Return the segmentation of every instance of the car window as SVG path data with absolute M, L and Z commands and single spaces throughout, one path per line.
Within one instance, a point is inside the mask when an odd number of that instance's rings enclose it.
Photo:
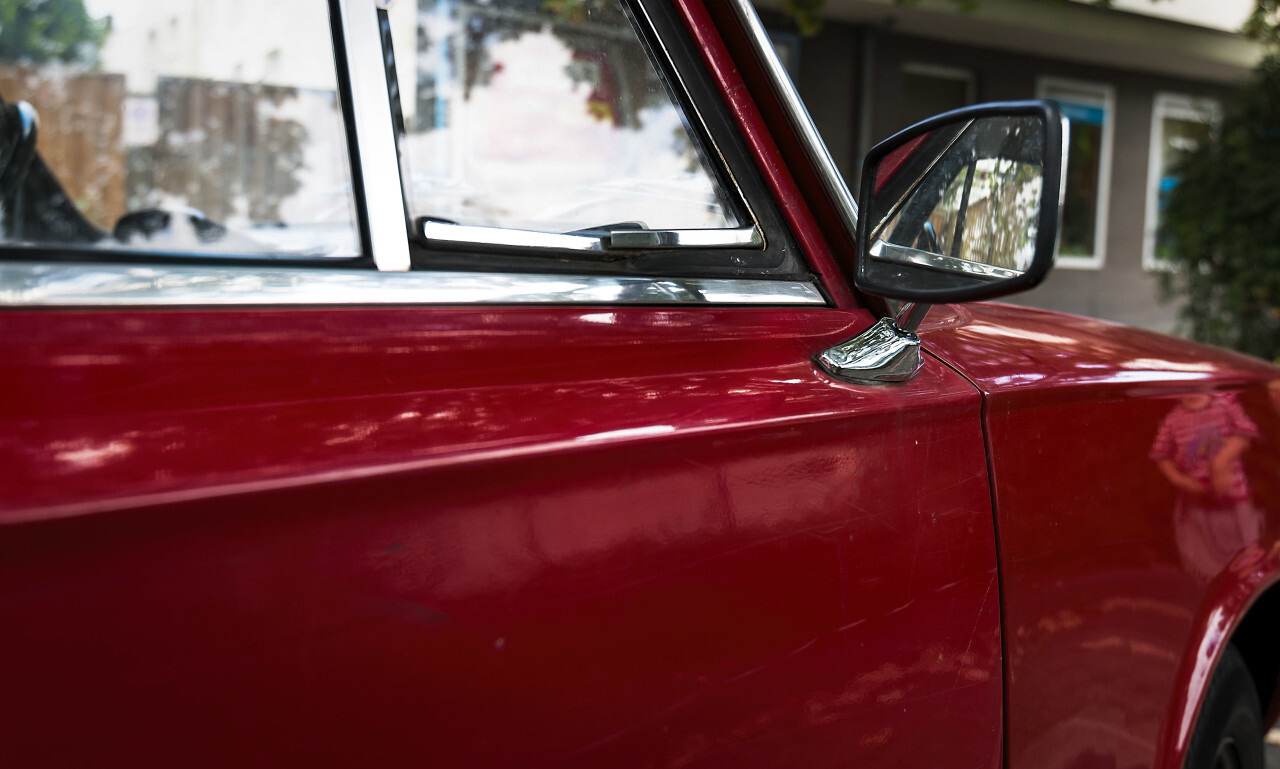
M 360 255 L 360 247 L 347 142 L 338 90 L 327 3 L 323 0 L 279 0 L 272 2 L 177 0 L 151 5 L 128 0 L 86 0 L 60 3 L 18 2 L 12 29 L 21 31 L 0 40 L 0 98 L 3 102 L 0 150 L 1 242 L 9 245 L 64 246 L 174 252 L 261 254 L 327 257 Z
M 391 9 L 391 33 L 397 53 L 404 131 L 400 146 L 409 209 L 413 216 L 467 225 L 562 233 L 607 226 L 676 230 L 739 227 L 750 223 L 718 178 L 685 114 L 655 68 L 622 6 L 614 0 L 575 2 L 417 0 Z

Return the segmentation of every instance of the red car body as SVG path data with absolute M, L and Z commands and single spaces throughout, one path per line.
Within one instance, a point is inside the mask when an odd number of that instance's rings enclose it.
M 854 290 L 843 267 L 851 246 L 748 46 L 720 5 L 680 0 L 675 4 L 826 296 L 826 307 L 666 306 L 16 307 L 0 311 L 2 491 L 0 498 L 0 765 L 144 765 L 729 766 L 1181 767 L 1207 682 L 1228 639 L 1243 648 L 1275 716 L 1280 558 L 1280 370 L 1249 358 L 1108 324 L 998 305 L 936 307 L 919 332 L 927 354 L 918 377 L 897 385 L 856 385 L 832 380 L 812 359 L 875 322 L 880 306 Z M 1259 430 L 1243 458 L 1258 538 L 1204 575 L 1179 547 L 1179 496 L 1149 456 L 1162 423 L 1181 399 L 1202 392 L 1233 399 Z

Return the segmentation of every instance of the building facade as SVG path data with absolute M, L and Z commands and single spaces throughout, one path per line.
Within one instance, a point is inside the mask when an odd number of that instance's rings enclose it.
M 1178 20 L 1072 2 L 1039 2 L 1035 0 L 983 0 L 974 11 L 962 14 L 952 2 L 924 2 L 907 6 L 868 0 L 826 0 L 822 29 L 812 38 L 779 32 L 777 42 L 802 96 L 847 181 L 856 190 L 860 159 L 871 146 L 914 122 L 943 111 L 981 102 L 1046 98 L 1058 100 L 1072 124 L 1067 193 L 1058 266 L 1040 288 L 1010 299 L 1018 303 L 1106 319 L 1164 332 L 1178 331 L 1178 302 L 1163 299 L 1159 291 L 1161 195 L 1177 184 L 1172 170 L 1180 154 L 1206 140 L 1213 122 L 1261 56 L 1261 49 L 1230 31 L 1242 21 L 1249 5 L 1222 5 L 1209 16 L 1189 14 Z M 791 23 L 778 11 L 764 8 L 767 23 L 783 31 Z M 1151 5 L 1156 12 L 1171 14 L 1169 4 Z

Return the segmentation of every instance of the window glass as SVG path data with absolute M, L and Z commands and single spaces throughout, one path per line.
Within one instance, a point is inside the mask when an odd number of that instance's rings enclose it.
M 1159 268 L 1170 245 L 1168 232 L 1164 225 L 1163 216 L 1169 195 L 1178 183 L 1176 168 L 1183 157 L 1209 140 L 1212 125 L 1217 121 L 1220 110 L 1219 104 L 1211 100 L 1164 93 L 1156 95 L 1154 107 L 1147 199 L 1146 226 L 1144 249 L 1144 266 L 1150 269 Z
M 0 148 L 0 190 L 3 195 L 3 242 L 156 250 L 354 257 L 360 253 L 350 172 L 326 1 L 171 0 L 153 4 L 129 0 L 18 0 L 12 25 L 0 39 L 0 96 L 4 103 Z M 22 131 L 30 112 L 38 115 L 38 131 Z
M 1047 79 L 1040 82 L 1038 97 L 1056 100 L 1071 125 L 1065 174 L 1066 190 L 1063 208 L 1058 264 L 1062 266 L 1101 267 L 1105 250 L 1106 212 L 1109 183 L 1112 128 L 1112 90 L 1107 86 Z
M 675 105 L 621 6 L 614 0 L 491 0 L 487 2 L 419 0 L 413 13 L 394 7 L 390 15 L 399 71 L 406 134 L 400 144 L 411 214 L 469 225 L 563 232 L 629 221 L 654 229 L 736 228 L 740 222 L 708 167 L 681 110 Z M 416 51 L 416 60 L 402 55 L 404 50 Z

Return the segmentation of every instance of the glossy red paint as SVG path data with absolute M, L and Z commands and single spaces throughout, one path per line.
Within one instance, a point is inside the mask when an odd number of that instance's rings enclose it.
M 1007 657 L 1008 759 L 1013 766 L 1181 767 L 1200 697 L 1220 649 L 1248 605 L 1278 577 L 1276 554 L 1280 537 L 1280 448 L 1271 436 L 1280 435 L 1280 413 L 1267 392 L 1280 370 L 1254 359 L 1098 321 L 995 305 L 937 309 L 922 334 L 925 344 L 984 390 L 998 525 Z M 1215 551 L 1202 549 L 1203 520 L 1222 513 L 1221 507 L 1180 497 L 1149 457 L 1160 425 L 1183 398 L 1205 392 L 1236 400 L 1264 437 L 1254 440 L 1243 458 L 1252 495 L 1230 514 L 1249 517 L 1259 527 L 1257 539 Z
M 977 391 L 933 359 L 914 382 L 892 388 L 839 385 L 815 370 L 810 357 L 869 323 L 866 313 L 818 309 L 505 308 L 49 312 L 0 313 L 0 361 L 10 394 L 0 406 L 6 493 L 0 518 L 0 612 L 10 630 L 0 642 L 1 763 L 7 766 L 91 764 L 197 765 L 431 763 L 455 766 L 740 766 L 941 763 L 1000 765 L 1001 695 L 995 550 Z M 902 467 L 934 483 L 904 483 Z

